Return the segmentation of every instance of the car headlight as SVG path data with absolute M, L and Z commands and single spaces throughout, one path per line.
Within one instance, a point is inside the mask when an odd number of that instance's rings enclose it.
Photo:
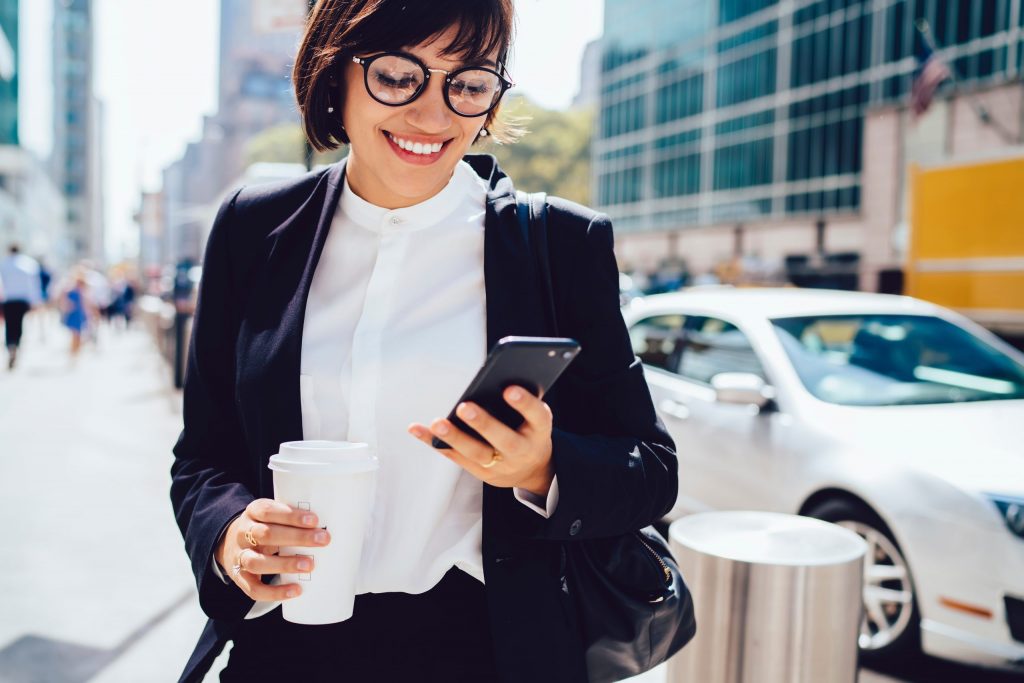
M 1007 496 L 987 494 L 987 496 L 995 505 L 1001 514 L 1009 529 L 1020 538 L 1024 539 L 1024 498 L 1011 497 Z

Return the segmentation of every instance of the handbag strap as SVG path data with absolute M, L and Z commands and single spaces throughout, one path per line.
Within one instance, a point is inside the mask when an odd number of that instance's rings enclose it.
M 517 216 L 522 234 L 527 247 L 531 251 L 541 284 L 546 316 L 551 332 L 554 336 L 559 336 L 557 314 L 551 273 L 547 234 L 547 207 L 546 194 L 542 192 L 532 193 L 517 191 Z

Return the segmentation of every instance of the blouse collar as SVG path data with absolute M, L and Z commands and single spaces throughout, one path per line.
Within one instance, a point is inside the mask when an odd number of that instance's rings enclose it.
M 455 168 L 451 178 L 441 191 L 424 201 L 411 206 L 397 209 L 388 209 L 374 205 L 355 194 L 351 189 L 346 175 L 343 186 L 338 210 L 349 220 L 373 232 L 382 233 L 404 232 L 426 228 L 437 224 L 454 212 L 458 205 L 471 190 L 476 177 L 474 170 L 461 160 Z

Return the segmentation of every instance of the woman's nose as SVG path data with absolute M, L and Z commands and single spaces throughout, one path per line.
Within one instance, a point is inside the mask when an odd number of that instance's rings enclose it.
M 434 75 L 427 84 L 426 91 L 411 104 L 406 116 L 408 122 L 424 132 L 441 132 L 448 129 L 451 125 L 453 114 L 448 107 L 444 99 L 443 92 L 445 85 L 444 75 Z

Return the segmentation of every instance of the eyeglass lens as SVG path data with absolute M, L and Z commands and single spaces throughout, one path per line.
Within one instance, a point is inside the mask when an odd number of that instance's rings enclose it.
M 366 74 L 366 86 L 371 96 L 382 103 L 396 105 L 407 103 L 416 97 L 423 88 L 426 77 L 422 67 L 412 60 L 396 55 L 382 55 L 369 63 Z M 471 116 L 483 114 L 492 108 L 502 93 L 501 80 L 497 74 L 488 70 L 472 68 L 458 71 L 445 86 L 447 90 L 447 98 L 451 108 L 459 114 Z

